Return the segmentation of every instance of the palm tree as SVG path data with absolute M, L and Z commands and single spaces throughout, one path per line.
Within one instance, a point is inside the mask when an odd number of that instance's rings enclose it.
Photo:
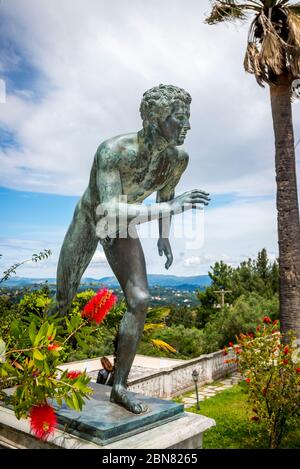
M 239 3 L 233 0 L 214 1 L 210 16 L 206 18 L 206 23 L 211 25 L 228 20 L 247 20 L 250 14 L 254 15 L 249 31 L 244 66 L 246 71 L 253 74 L 260 86 L 269 85 L 276 151 L 275 162 L 276 169 L 279 255 L 280 281 L 280 312 L 282 332 L 286 335 L 287 331 L 293 330 L 300 340 L 300 232 L 296 174 L 295 151 L 291 102 L 291 93 L 292 83 L 300 74 L 300 3 L 293 3 L 287 0 L 249 0 Z

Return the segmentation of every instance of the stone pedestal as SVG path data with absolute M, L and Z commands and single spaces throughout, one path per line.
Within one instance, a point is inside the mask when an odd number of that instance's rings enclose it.
M 100 385 L 93 385 L 94 392 L 93 396 L 86 404 L 82 412 L 76 412 L 64 406 L 57 410 L 59 427 L 47 442 L 42 442 L 30 434 L 29 420 L 17 420 L 12 410 L 6 407 L 0 407 L 0 445 L 9 447 L 30 448 L 103 449 L 107 450 L 120 449 L 196 449 L 202 447 L 202 438 L 204 431 L 215 425 L 215 421 L 203 416 L 184 412 L 182 404 L 138 395 L 149 407 L 148 412 L 138 415 L 134 415 L 118 405 L 110 402 L 109 397 L 111 388 Z

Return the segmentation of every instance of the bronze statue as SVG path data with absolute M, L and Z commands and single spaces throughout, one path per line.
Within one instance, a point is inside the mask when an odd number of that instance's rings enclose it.
M 119 282 L 124 293 L 128 308 L 121 322 L 118 342 L 115 377 L 111 395 L 111 401 L 118 403 L 130 411 L 136 413 L 145 412 L 147 408 L 144 403 L 130 397 L 126 389 L 127 379 L 142 335 L 149 299 L 145 261 L 143 251 L 135 229 L 136 224 L 155 219 L 159 219 L 158 253 L 166 256 L 166 270 L 170 267 L 173 261 L 172 252 L 168 238 L 171 216 L 191 208 L 199 208 L 199 204 L 207 205 L 209 200 L 208 193 L 198 190 L 191 190 L 175 198 L 175 188 L 188 164 L 188 154 L 181 148 L 175 148 L 183 144 L 187 132 L 190 128 L 189 122 L 191 97 L 185 90 L 169 85 L 160 85 L 144 93 L 140 108 L 144 128 L 138 132 L 114 137 L 102 143 L 98 148 L 95 155 L 88 187 L 76 207 L 72 222 L 66 234 L 60 254 L 57 272 L 57 302 L 60 310 L 66 313 L 76 292 L 83 274 L 91 261 L 100 240 L 110 266 Z M 143 200 L 154 192 L 157 192 L 157 203 L 152 207 L 142 204 Z

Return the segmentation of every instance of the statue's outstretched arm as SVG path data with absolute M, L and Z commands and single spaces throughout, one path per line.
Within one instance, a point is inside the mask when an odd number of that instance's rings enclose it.
M 98 237 L 103 240 L 108 237 L 114 238 L 118 232 L 126 230 L 130 223 L 135 225 L 159 218 L 170 217 L 171 214 L 176 214 L 193 207 L 200 203 L 206 204 L 209 195 L 202 191 L 196 190 L 187 192 L 168 202 L 157 203 L 150 206 L 133 203 L 127 203 L 126 194 L 123 194 L 121 178 L 119 170 L 111 167 L 102 167 L 97 178 L 97 182 L 99 193 L 100 204 L 98 205 L 96 213 L 98 219 L 96 232 Z

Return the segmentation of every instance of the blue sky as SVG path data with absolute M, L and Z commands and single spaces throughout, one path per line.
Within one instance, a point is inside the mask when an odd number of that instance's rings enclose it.
M 102 0 L 90 0 L 87 7 L 85 1 L 57 0 L 12 0 L 0 2 L 0 13 L 3 18 L 0 28 L 0 78 L 6 82 L 6 102 L 0 105 L 0 198 L 1 218 L 0 253 L 4 255 L 0 265 L 3 269 L 12 263 L 44 248 L 52 248 L 53 254 L 50 261 L 37 265 L 27 264 L 18 274 L 30 276 L 54 276 L 60 247 L 77 201 L 86 187 L 95 150 L 101 141 L 114 135 L 138 130 L 141 124 L 138 110 L 142 92 L 160 83 L 171 83 L 187 89 L 192 94 L 191 119 L 192 128 L 184 145 L 190 155 L 189 166 L 178 186 L 177 193 L 196 188 L 211 192 L 212 202 L 203 215 L 204 237 L 195 248 L 187 248 L 184 239 L 172 239 L 175 261 L 169 273 L 176 275 L 194 275 L 206 273 L 212 263 L 220 259 L 235 265 L 265 246 L 273 258 L 277 255 L 273 134 L 268 92 L 259 88 L 252 77 L 243 72 L 242 63 L 247 30 L 244 26 L 234 27 L 209 27 L 203 23 L 204 13 L 208 11 L 208 2 L 190 1 L 188 10 L 180 0 L 140 2 L 135 0 L 126 5 L 120 0 L 108 4 Z M 149 273 L 164 273 L 163 262 L 156 254 L 156 238 L 142 240 Z M 98 277 L 109 274 L 110 270 L 100 247 L 86 274 Z M 300 107 L 294 104 L 295 138 L 300 139 Z M 184 222 L 192 231 L 192 214 Z M 175 227 L 180 225 L 179 217 L 174 222 Z

